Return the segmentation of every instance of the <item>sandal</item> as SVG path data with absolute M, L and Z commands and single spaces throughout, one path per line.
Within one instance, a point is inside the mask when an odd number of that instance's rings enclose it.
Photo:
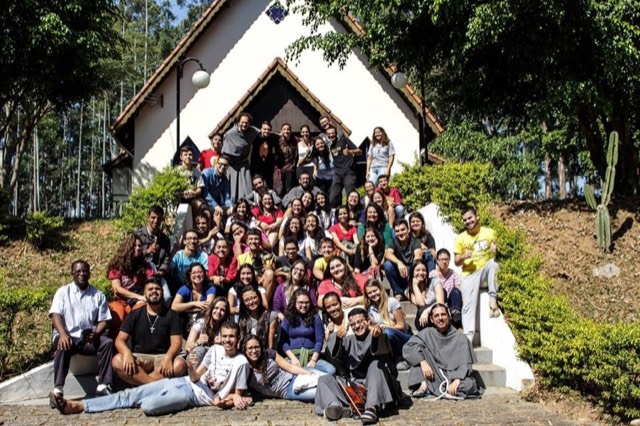
M 375 408 L 372 407 L 367 409 L 362 413 L 360 419 L 363 425 L 372 424 L 376 424 L 378 421 L 378 417 L 377 412 Z
M 496 300 L 491 300 L 489 304 L 490 314 L 490 318 L 496 318 L 500 316 L 501 312 Z
M 427 387 L 427 383 L 423 381 L 418 389 L 417 389 L 412 392 L 411 393 L 411 397 L 416 398 L 423 398 L 429 395 Z

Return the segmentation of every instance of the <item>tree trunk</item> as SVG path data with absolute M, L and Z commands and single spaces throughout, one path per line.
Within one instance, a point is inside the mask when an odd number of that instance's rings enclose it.
M 544 199 L 547 200 L 551 199 L 553 194 L 552 195 L 551 175 L 550 166 L 551 162 L 549 156 L 545 154 L 544 163 Z
M 559 192 L 559 199 L 563 200 L 566 199 L 567 194 L 566 187 L 566 170 L 564 157 L 565 156 L 561 155 L 558 161 L 558 170 Z
M 77 184 L 76 201 L 76 205 L 75 218 L 80 217 L 81 213 L 80 200 L 80 192 L 81 176 L 82 154 L 82 147 L 83 125 L 83 105 L 81 104 L 80 114 L 79 135 L 78 161 L 77 174 Z

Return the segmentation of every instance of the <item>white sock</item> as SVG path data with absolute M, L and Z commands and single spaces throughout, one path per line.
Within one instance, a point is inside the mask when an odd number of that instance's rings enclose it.
M 99 384 L 97 387 L 96 391 L 99 392 L 107 388 L 107 385 L 103 384 Z
M 63 393 L 63 388 L 61 387 L 54 387 L 53 391 L 55 395 L 56 394 L 63 395 L 64 391 Z

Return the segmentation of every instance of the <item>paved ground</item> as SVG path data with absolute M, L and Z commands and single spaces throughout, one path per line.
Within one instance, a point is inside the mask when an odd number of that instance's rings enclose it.
M 156 418 L 145 417 L 139 409 L 117 411 L 98 414 L 87 414 L 64 416 L 44 405 L 11 406 L 7 405 L 0 406 L 0 425 L 123 425 L 198 425 L 203 424 L 219 426 L 262 425 L 274 426 L 281 425 L 329 425 L 333 424 L 314 414 L 312 405 L 296 402 L 277 400 L 266 400 L 244 411 L 223 411 L 210 407 L 193 409 L 173 415 Z M 509 393 L 486 394 L 482 400 L 470 401 L 440 401 L 414 400 L 414 405 L 410 408 L 380 419 L 380 425 L 408 426 L 413 425 L 462 425 L 479 424 L 486 425 L 497 424 L 542 425 L 544 426 L 586 424 L 578 420 L 569 418 L 564 414 L 554 412 L 549 406 L 523 401 L 518 394 Z M 342 419 L 337 425 L 360 425 L 359 421 Z

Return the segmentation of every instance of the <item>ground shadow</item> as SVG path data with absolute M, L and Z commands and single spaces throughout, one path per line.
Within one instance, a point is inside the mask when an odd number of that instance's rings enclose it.
M 621 238 L 633 227 L 634 221 L 631 217 L 627 217 L 624 221 L 619 227 L 612 235 L 612 242 L 614 242 L 620 238 Z

